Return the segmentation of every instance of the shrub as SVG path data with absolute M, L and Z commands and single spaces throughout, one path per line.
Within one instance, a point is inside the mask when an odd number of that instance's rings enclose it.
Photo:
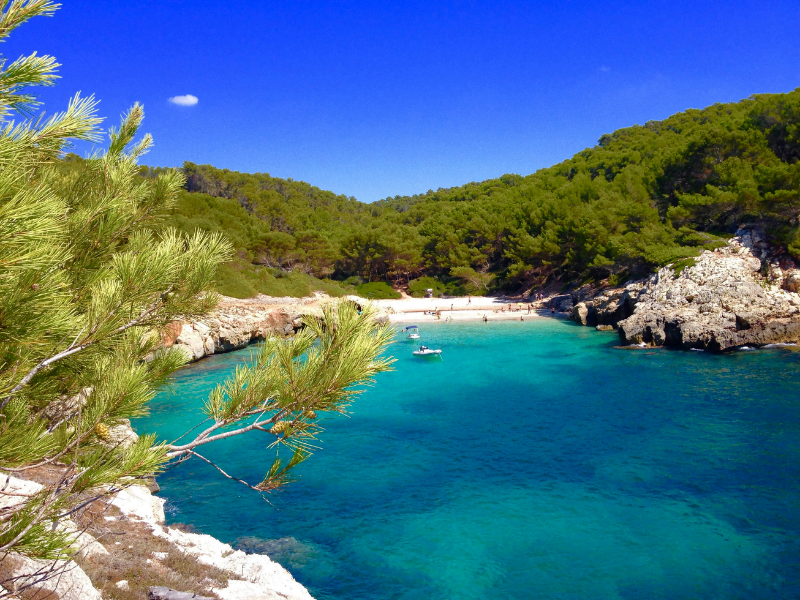
M 300 297 L 309 296 L 316 291 L 321 291 L 333 297 L 339 297 L 348 294 L 347 288 L 330 279 L 321 280 L 307 274 L 296 271 L 287 272 L 272 268 L 254 265 L 239 259 L 220 267 L 217 277 L 216 291 L 224 295 L 236 298 L 251 298 L 260 293 L 270 296 L 279 297 Z
M 690 257 L 684 259 L 677 262 L 672 265 L 673 270 L 676 276 L 680 275 L 684 269 L 694 266 L 696 264 L 696 260 L 694 257 Z
M 445 284 L 433 277 L 426 276 L 411 281 L 408 286 L 408 291 L 411 296 L 416 297 L 424 297 L 428 289 L 433 289 L 433 296 L 438 297 L 448 292 Z
M 385 282 L 370 282 L 355 286 L 356 293 L 362 297 L 372 299 L 397 299 L 401 298 L 401 294 L 393 289 Z

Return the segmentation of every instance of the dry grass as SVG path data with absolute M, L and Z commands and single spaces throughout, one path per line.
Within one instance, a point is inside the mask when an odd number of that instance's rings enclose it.
M 89 577 L 95 588 L 102 592 L 104 600 L 140 600 L 147 597 L 147 589 L 151 586 L 165 586 L 178 590 L 218 598 L 211 588 L 226 588 L 228 575 L 225 571 L 205 565 L 166 540 L 153 535 L 150 525 L 126 517 L 106 499 L 101 499 L 89 504 L 72 516 L 78 528 L 90 534 L 109 551 L 108 555 L 89 557 L 75 557 L 75 561 Z M 44 466 L 27 471 L 25 477 L 45 485 L 53 485 L 64 475 L 64 467 Z M 58 600 L 58 594 L 31 590 L 19 594 L 25 600 Z M 129 589 L 125 590 L 116 587 L 116 582 L 127 580 Z M 167 553 L 163 560 L 153 557 L 154 552 Z M 193 532 L 193 527 L 177 525 L 184 532 Z M 0 560 L 0 580 L 5 569 Z
M 150 526 L 145 523 L 127 519 L 114 507 L 101 500 L 92 504 L 75 519 L 79 527 L 91 534 L 108 550 L 109 555 L 81 558 L 76 560 L 105 598 L 117 600 L 140 600 L 147 597 L 147 587 L 160 585 L 183 591 L 217 598 L 211 588 L 226 587 L 228 576 L 224 571 L 201 563 L 194 557 L 185 553 L 164 539 L 154 536 Z M 121 580 L 126 580 L 130 589 L 120 590 L 115 584 Z M 167 553 L 163 561 L 154 557 L 153 552 Z M 116 517 L 116 520 L 105 520 L 108 516 Z

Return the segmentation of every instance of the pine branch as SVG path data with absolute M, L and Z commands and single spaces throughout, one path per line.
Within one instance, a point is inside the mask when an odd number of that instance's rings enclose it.
M 257 487 L 250 484 L 244 480 L 232 476 L 227 473 L 212 461 L 196 452 L 190 450 L 186 452 L 191 456 L 195 456 L 199 458 L 215 468 L 215 469 L 225 477 L 232 480 L 240 483 L 253 490 L 263 494 L 263 490 Z M 269 502 L 265 497 L 264 499 L 269 503 Z
M 133 327 L 140 325 L 159 308 L 162 302 L 161 297 L 147 309 L 140 313 L 138 317 L 119 327 L 103 338 L 86 341 L 76 346 L 72 345 L 68 348 L 40 362 L 23 377 L 18 384 L 11 389 L 9 394 L 0 403 L 0 411 L 4 408 L 13 397 L 17 393 L 23 388 L 43 369 L 61 360 L 84 350 L 107 338 L 120 334 Z M 99 324 L 87 335 L 92 336 L 99 328 Z M 166 293 L 169 293 L 174 286 L 171 286 Z

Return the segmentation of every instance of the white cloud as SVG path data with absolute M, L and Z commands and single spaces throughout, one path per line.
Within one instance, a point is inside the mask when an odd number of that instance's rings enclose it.
M 176 96 L 168 98 L 168 101 L 174 104 L 181 106 L 193 106 L 197 104 L 199 100 L 196 96 L 189 94 L 184 95 Z

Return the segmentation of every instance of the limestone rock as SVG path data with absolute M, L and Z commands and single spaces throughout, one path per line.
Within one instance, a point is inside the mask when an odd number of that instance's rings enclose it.
M 572 312 L 572 318 L 577 322 L 582 325 L 588 325 L 589 308 L 585 302 L 581 302 L 573 307 Z
M 45 407 L 44 412 L 45 416 L 51 421 L 56 422 L 76 412 L 79 407 L 85 406 L 89 396 L 93 391 L 93 387 L 84 387 L 77 395 L 71 396 L 62 396 L 51 402 Z
M 201 358 L 205 355 L 205 343 L 203 338 L 199 332 L 195 329 L 195 324 L 188 323 L 184 323 L 180 333 L 174 343 L 183 347 L 190 357 L 190 359 L 197 360 Z
M 571 294 L 561 294 L 553 297 L 550 302 L 550 306 L 554 308 L 559 312 L 571 312 L 573 308 L 573 300 Z
M 763 234 L 757 230 L 743 229 L 726 246 L 713 252 L 707 251 L 697 258 L 695 265 L 686 268 L 677 277 L 670 268 L 663 268 L 640 285 L 635 292 L 635 307 L 632 315 L 619 322 L 619 335 L 623 344 L 667 345 L 686 349 L 694 348 L 721 351 L 744 345 L 763 345 L 771 343 L 796 341 L 800 339 L 800 315 L 797 308 L 798 294 L 780 288 L 778 284 L 789 285 L 784 281 L 785 271 L 780 267 L 781 261 L 771 255 Z M 762 260 L 772 265 L 770 272 L 763 276 L 761 269 Z
M 148 600 L 213 600 L 212 598 L 205 596 L 200 596 L 190 592 L 177 591 L 163 586 L 155 586 L 148 588 Z
M 129 447 L 136 443 L 138 436 L 131 427 L 129 419 L 123 419 L 119 424 L 109 427 L 109 435 L 107 440 L 103 441 L 104 445 L 111 447 L 121 446 L 122 447 Z
M 162 344 L 166 347 L 172 347 L 185 353 L 189 361 L 194 361 L 215 353 L 231 351 L 247 347 L 251 343 L 263 340 L 271 336 L 291 336 L 303 326 L 303 316 L 320 314 L 319 304 L 329 300 L 325 294 L 317 293 L 313 298 L 273 298 L 261 295 L 250 299 L 237 299 L 224 297 L 216 309 L 201 321 L 172 323 L 162 334 Z M 376 318 L 380 324 L 388 323 L 388 314 L 381 314 Z M 358 302 L 367 302 L 359 297 L 351 297 Z
M 128 517 L 147 522 L 152 526 L 153 535 L 166 540 L 187 554 L 196 557 L 199 562 L 227 571 L 234 579 L 229 580 L 227 587 L 213 590 L 222 600 L 258 600 L 262 598 L 273 600 L 314 600 L 307 590 L 293 578 L 288 571 L 265 555 L 244 553 L 208 535 L 183 532 L 178 529 L 163 527 L 164 517 L 163 506 L 164 500 L 154 497 L 144 486 L 134 486 L 116 494 L 112 502 Z M 150 588 L 150 598 L 167 598 L 171 600 L 180 600 L 184 596 L 174 595 L 183 593 L 165 588 Z M 154 552 L 153 558 L 161 560 L 166 557 L 166 553 Z M 154 593 L 169 593 L 173 595 L 153 597 Z
M 95 589 L 85 572 L 74 561 L 47 561 L 33 559 L 15 554 L 6 554 L 2 562 L 2 579 L 7 581 L 11 580 L 11 584 L 6 584 L 9 591 L 13 593 L 28 588 L 25 592 L 25 597 L 47 598 L 51 597 L 63 600 L 102 600 L 102 594 Z
M 800 270 L 794 269 L 789 272 L 784 274 L 783 284 L 785 289 L 790 292 L 796 293 L 800 292 Z
M 0 474 L 0 514 L 4 514 L 22 507 L 21 506 L 28 500 L 26 499 L 44 489 L 44 486 L 36 482 L 21 479 L 5 474 Z
M 755 227 L 742 227 L 726 246 L 712 252 L 706 251 L 678 275 L 669 267 L 663 268 L 647 279 L 629 284 L 623 288 L 597 291 L 585 286 L 573 293 L 572 318 L 580 324 L 592 326 L 605 325 L 617 326 L 622 344 L 666 345 L 687 349 L 693 348 L 720 351 L 738 346 L 800 341 L 800 272 L 791 258 L 768 246 L 764 232 Z
M 209 535 L 188 533 L 172 528 L 156 527 L 153 534 L 165 539 L 179 547 L 184 552 L 194 556 L 202 563 L 214 566 L 228 572 L 237 578 L 229 580 L 228 587 L 214 590 L 222 599 L 229 600 L 252 599 L 313 600 L 307 590 L 300 584 L 280 565 L 272 561 L 268 556 L 257 554 L 247 554 L 217 540 Z
M 283 594 L 264 587 L 258 584 L 247 581 L 233 579 L 229 579 L 226 588 L 214 588 L 213 591 L 222 600 L 286 600 L 287 596 Z M 289 595 L 288 598 L 295 598 Z
M 75 524 L 71 519 L 67 518 L 59 523 L 59 529 L 70 533 L 74 540 L 74 546 L 76 547 L 78 556 L 82 558 L 89 558 L 105 556 L 109 554 L 105 547 L 101 544 L 90 534 L 84 531 L 79 530 Z
M 135 485 L 118 492 L 111 501 L 111 504 L 119 508 L 125 515 L 154 525 L 165 522 L 164 506 L 165 500 L 152 495 L 148 489 L 143 486 Z

